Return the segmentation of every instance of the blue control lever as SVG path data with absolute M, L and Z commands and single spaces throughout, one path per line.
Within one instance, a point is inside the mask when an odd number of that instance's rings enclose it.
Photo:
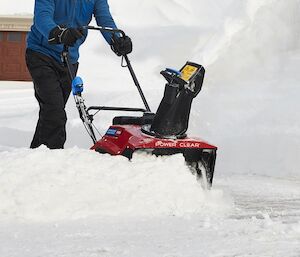
M 81 77 L 78 76 L 74 78 L 72 82 L 72 91 L 73 95 L 80 95 L 83 91 L 83 79 L 82 81 Z
M 173 74 L 180 77 L 182 74 L 181 72 L 175 69 L 170 68 L 166 68 L 166 72 Z

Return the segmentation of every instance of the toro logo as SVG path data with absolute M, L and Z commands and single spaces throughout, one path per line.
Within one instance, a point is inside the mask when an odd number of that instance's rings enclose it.
M 175 147 L 177 146 L 177 142 L 169 142 L 157 141 L 155 144 L 156 147 Z

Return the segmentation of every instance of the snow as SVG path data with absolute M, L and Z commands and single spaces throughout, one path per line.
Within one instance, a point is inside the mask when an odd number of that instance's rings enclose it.
M 34 257 L 43 256 L 66 257 L 118 257 L 122 256 L 171 257 L 191 257 L 200 256 L 223 257 L 235 256 L 242 257 L 296 257 L 300 256 L 300 184 L 299 161 L 300 144 L 299 85 L 300 74 L 297 69 L 300 63 L 299 30 L 299 0 L 279 1 L 272 0 L 216 1 L 191 0 L 145 1 L 132 0 L 128 1 L 110 1 L 111 9 L 116 21 L 133 39 L 134 51 L 130 57 L 152 110 L 156 110 L 162 95 L 164 81 L 158 72 L 165 67 L 180 68 L 188 59 L 205 65 L 207 73 L 202 91 L 194 102 L 190 119 L 189 135 L 199 135 L 219 147 L 213 189 L 205 192 L 184 165 L 182 155 L 159 158 L 139 153 L 135 155 L 131 163 L 124 158 L 98 154 L 89 150 L 91 142 L 80 121 L 72 99 L 68 103 L 68 137 L 65 150 L 50 150 L 43 146 L 34 150 L 27 149 L 35 127 L 38 110 L 31 83 L 21 82 L 0 82 L 0 257 Z M 81 48 L 80 73 L 86 83 L 84 95 L 87 105 L 113 105 L 142 107 L 142 103 L 126 69 L 120 67 L 120 60 L 112 54 L 109 48 L 96 32 L 91 32 L 85 45 Z M 31 14 L 34 0 L 23 0 L 17 6 L 4 1 L 0 1 L 0 14 Z M 104 133 L 116 113 L 102 112 L 95 120 L 100 132 Z
M 232 205 L 232 201 L 224 202 L 223 192 L 218 190 L 208 193 L 203 191 L 196 180 L 184 165 L 183 157 L 178 155 L 169 158 L 163 157 L 159 158 L 145 155 L 137 155 L 131 163 L 124 157 L 112 157 L 108 155 L 100 156 L 95 152 L 75 148 L 51 151 L 45 147 L 34 150 L 22 149 L 9 152 L 2 152 L 0 156 L 2 160 L 1 170 L 2 178 L 0 217 L 4 219 L 23 219 L 37 221 L 45 221 L 70 220 L 98 216 L 176 216 L 182 216 L 206 212 L 222 212 L 222 205 L 226 209 Z M 183 191 L 177 189 L 181 187 L 187 188 Z M 152 170 L 154 161 L 156 169 Z M 10 173 L 9 169 L 15 171 Z

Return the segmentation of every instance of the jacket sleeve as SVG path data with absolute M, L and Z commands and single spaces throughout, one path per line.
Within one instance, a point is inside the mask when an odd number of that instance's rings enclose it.
M 113 28 L 117 28 L 115 23 L 110 12 L 109 7 L 107 0 L 96 0 L 95 4 L 94 15 L 98 26 L 108 27 Z M 103 32 L 102 34 L 107 42 L 108 42 L 110 45 L 111 41 L 112 34 L 108 32 Z
M 55 5 L 54 0 L 35 0 L 34 17 L 34 22 L 38 30 L 44 37 L 48 38 L 50 31 L 57 25 L 54 21 L 54 15 Z

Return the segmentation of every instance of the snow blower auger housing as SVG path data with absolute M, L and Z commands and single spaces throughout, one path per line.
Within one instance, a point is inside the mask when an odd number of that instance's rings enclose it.
M 62 55 L 64 62 L 68 68 L 72 81 L 72 90 L 77 108 L 84 125 L 94 144 L 91 149 L 101 153 L 107 153 L 113 155 L 122 155 L 130 159 L 135 151 L 144 151 L 149 152 L 157 156 L 178 154 L 182 154 L 188 167 L 201 180 L 204 187 L 208 188 L 212 185 L 216 156 L 217 147 L 208 143 L 200 138 L 196 137 L 190 137 L 186 135 L 192 101 L 198 94 L 201 90 L 205 73 L 205 69 L 201 65 L 191 62 L 187 62 L 179 71 L 167 68 L 161 72 L 167 82 L 165 86 L 164 95 L 156 113 L 152 113 L 137 79 L 127 55 L 122 56 L 122 66 L 127 67 L 132 77 L 144 104 L 145 108 L 119 107 L 96 106 L 86 107 L 83 98 L 81 94 L 83 90 L 83 83 L 81 78 L 75 76 L 68 58 L 68 49 L 65 45 Z M 118 116 L 113 118 L 113 124 L 109 127 L 104 136 L 97 140 L 95 133 L 96 129 L 93 123 L 94 116 L 102 110 L 111 111 L 140 112 L 143 115 L 137 116 Z M 99 27 L 87 26 L 83 29 L 97 30 L 114 33 L 118 33 L 121 37 L 126 35 L 122 30 Z M 123 65 L 125 59 L 126 65 Z

